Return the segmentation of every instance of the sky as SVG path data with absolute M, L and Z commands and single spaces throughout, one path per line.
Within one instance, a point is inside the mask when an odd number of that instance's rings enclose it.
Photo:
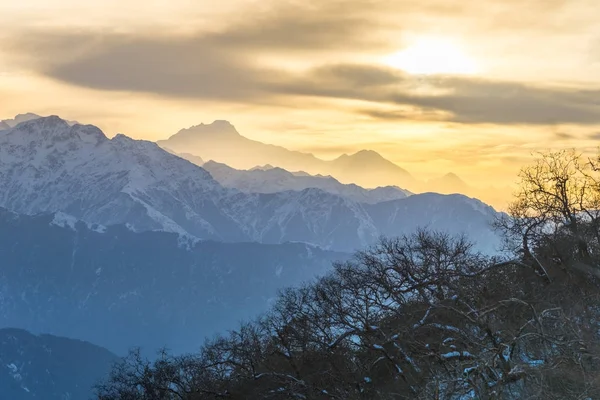
M 515 182 L 518 168 L 531 161 L 532 151 L 571 147 L 593 154 L 600 138 L 600 19 L 596 18 L 597 0 L 348 0 L 344 1 L 230 0 L 109 0 L 84 2 L 80 0 L 0 0 L 0 120 L 28 111 L 98 125 L 109 137 L 117 133 L 150 140 L 163 139 L 186 127 L 219 119 L 229 120 L 244 136 L 329 158 L 364 149 L 374 149 L 423 180 L 454 172 L 473 185 L 509 185 Z

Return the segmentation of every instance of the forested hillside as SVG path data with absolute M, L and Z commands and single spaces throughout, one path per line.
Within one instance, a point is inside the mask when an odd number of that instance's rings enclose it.
M 467 240 L 428 230 L 399 238 L 382 239 L 378 245 L 357 254 L 352 261 L 336 264 L 334 272 L 310 285 L 283 292 L 271 310 L 255 321 L 208 342 L 199 353 L 178 357 L 164 355 L 153 363 L 133 354 L 114 370 L 111 379 L 99 388 L 99 399 L 459 399 L 600 399 L 600 347 L 598 342 L 600 286 L 600 185 L 596 160 L 587 160 L 568 152 L 546 154 L 521 172 L 521 189 L 510 208 L 511 216 L 496 221 L 506 240 L 507 257 L 489 257 L 475 252 Z

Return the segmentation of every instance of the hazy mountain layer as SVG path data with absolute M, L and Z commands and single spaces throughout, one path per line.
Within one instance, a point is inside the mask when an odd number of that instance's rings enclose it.
M 504 207 L 512 194 L 512 189 L 508 187 L 490 187 L 480 188 L 469 185 L 452 172 L 428 181 L 419 181 L 413 178 L 410 173 L 383 157 L 375 151 L 363 150 L 351 155 L 345 154 L 334 160 L 328 161 L 320 159 L 311 154 L 296 151 L 252 140 L 240 135 L 228 121 L 217 121 L 207 125 L 202 124 L 180 131 L 166 140 L 158 141 L 159 145 L 179 153 L 186 153 L 185 158 L 189 159 L 194 156 L 200 156 L 204 160 L 214 160 L 238 169 L 250 169 L 257 165 L 268 164 L 291 171 L 305 171 L 311 174 L 330 175 L 344 183 L 354 183 L 366 188 L 397 186 L 415 193 L 432 192 L 447 194 L 459 193 L 478 198 L 496 206 Z
M 249 169 L 257 165 L 270 164 L 292 171 L 300 170 L 313 174 L 331 175 L 345 183 L 354 183 L 367 188 L 393 185 L 408 189 L 415 184 L 414 178 L 405 170 L 373 151 L 364 150 L 352 155 L 344 155 L 332 161 L 326 161 L 318 158 L 311 154 L 288 150 L 283 147 L 266 144 L 243 137 L 236 130 L 228 121 L 216 121 L 208 125 L 201 124 L 178 132 L 167 140 L 159 141 L 159 145 L 179 153 L 190 153 L 201 157 L 205 160 L 215 160 L 240 169 Z
M 394 186 L 381 187 L 373 189 L 366 189 L 354 184 L 343 184 L 331 176 L 298 175 L 277 167 L 260 169 L 256 168 L 249 170 L 238 170 L 221 163 L 210 161 L 201 165 L 224 187 L 234 188 L 247 193 L 273 193 L 290 190 L 299 191 L 310 188 L 316 188 L 361 203 L 375 204 L 380 202 L 405 198 L 412 193 Z M 186 154 L 180 156 L 193 162 L 193 158 Z
M 2 120 L 0 122 L 0 130 L 14 127 L 20 123 L 35 120 L 43 117 L 39 115 L 34 113 L 29 112 L 27 113 L 19 114 L 14 117 L 15 118 Z M 70 126 L 74 125 L 79 123 L 75 121 L 66 121 Z

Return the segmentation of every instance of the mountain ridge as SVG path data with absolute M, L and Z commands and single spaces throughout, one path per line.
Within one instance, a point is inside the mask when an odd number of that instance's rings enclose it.
M 299 191 L 309 188 L 315 188 L 359 202 L 371 204 L 391 200 L 404 198 L 413 194 L 405 190 L 391 186 L 366 189 L 354 184 L 343 184 L 331 176 L 297 175 L 279 167 L 265 168 L 255 168 L 248 170 L 238 170 L 223 164 L 211 160 L 202 164 L 203 168 L 207 170 L 218 182 L 225 186 L 239 190 L 246 193 L 272 193 L 289 190 Z M 179 155 L 191 161 L 188 154 Z
M 436 192 L 444 194 L 462 193 L 470 197 L 481 198 L 497 207 L 504 208 L 508 202 L 513 189 L 509 186 L 497 187 L 480 187 L 469 185 L 461 178 L 451 172 L 439 177 L 423 180 L 416 179 L 412 174 L 373 150 L 360 150 L 351 154 L 343 154 L 331 160 L 320 159 L 312 154 L 288 149 L 284 147 L 264 143 L 246 138 L 237 132 L 233 139 L 223 140 L 216 136 L 210 138 L 192 135 L 189 140 L 183 140 L 178 132 L 167 139 L 158 141 L 160 146 L 169 148 L 178 153 L 189 153 L 207 160 L 212 160 L 223 163 L 240 170 L 247 170 L 266 164 L 282 168 L 288 171 L 304 171 L 311 175 L 331 175 L 344 184 L 356 184 L 365 188 L 372 188 L 390 186 L 397 186 L 415 193 Z M 209 125 L 196 125 L 201 128 Z
M 166 151 L 153 142 L 132 139 L 120 133 L 109 140 L 98 128 L 91 125 L 71 125 L 57 117 L 48 117 L 20 123 L 16 127 L 0 132 L 0 185 L 7 189 L 0 193 L 0 206 L 25 214 L 62 211 L 86 222 L 107 225 L 127 223 L 136 231 L 164 230 L 198 238 L 227 241 L 255 241 L 264 243 L 305 242 L 336 250 L 352 251 L 373 243 L 381 235 L 381 228 L 373 219 L 374 209 L 364 204 L 320 189 L 308 188 L 271 193 L 246 193 L 222 186 L 203 168 Z M 452 234 L 462 232 L 460 224 L 452 225 L 451 218 L 473 218 L 481 221 L 493 218 L 493 213 L 473 213 L 469 211 L 469 216 L 454 216 L 442 208 L 434 207 L 418 217 L 423 225 L 436 215 L 436 222 L 432 225 L 450 229 Z M 397 224 L 392 234 L 408 233 L 403 225 Z M 438 195 L 452 207 L 460 206 L 455 200 Z M 489 238 L 488 233 L 472 232 L 475 238 Z M 465 196 L 460 201 L 467 203 L 474 201 Z M 416 207 L 414 202 L 398 204 L 400 208 L 407 204 Z

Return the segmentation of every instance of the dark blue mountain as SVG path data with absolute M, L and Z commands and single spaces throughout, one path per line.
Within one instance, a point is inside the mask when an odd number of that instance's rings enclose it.
M 34 335 L 24 330 L 11 328 L 0 329 L 0 400 L 85 400 L 91 398 L 94 386 L 107 376 L 113 363 L 117 361 L 117 356 L 105 349 L 87 342 L 49 335 Z
M 298 284 L 313 278 L 329 269 L 333 261 L 346 258 L 346 254 L 327 251 L 305 244 L 291 243 L 272 245 L 252 243 L 222 243 L 210 241 L 193 242 L 173 233 L 148 231 L 136 234 L 124 225 L 101 227 L 78 222 L 62 214 L 47 214 L 25 217 L 0 208 L 0 294 L 0 325 L 88 340 L 122 354 L 135 345 L 151 353 L 164 345 L 176 352 L 194 350 L 209 335 L 236 327 L 240 320 L 249 319 L 268 308 L 268 304 L 280 288 Z

